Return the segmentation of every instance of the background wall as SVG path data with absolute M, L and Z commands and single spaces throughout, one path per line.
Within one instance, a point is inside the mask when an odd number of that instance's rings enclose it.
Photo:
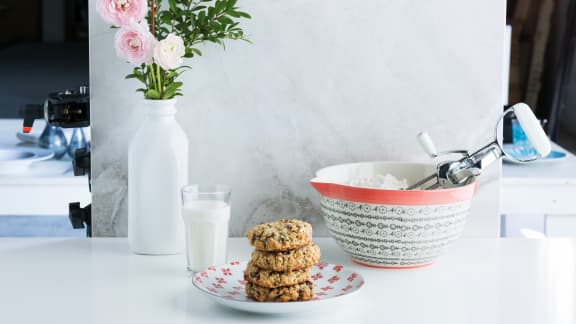
M 418 0 L 412 1 L 373 0 L 355 1 L 331 0 L 245 0 L 238 3 L 254 17 L 244 25 L 254 44 L 229 42 L 225 51 L 215 45 L 206 45 L 202 58 L 189 62 L 194 68 L 185 74 L 185 96 L 179 100 L 178 119 L 190 137 L 190 181 L 227 183 L 233 186 L 233 210 L 230 235 L 238 236 L 254 224 L 281 217 L 302 218 L 314 223 L 317 235 L 328 234 L 318 211 L 319 197 L 307 183 L 319 168 L 337 163 L 374 160 L 428 161 L 414 140 L 417 132 L 427 129 L 440 149 L 476 148 L 490 140 L 501 109 L 503 35 L 505 18 L 505 1 Z M 121 236 L 127 234 L 127 145 L 141 118 L 138 108 L 141 97 L 134 90 L 139 86 L 135 81 L 122 79 L 132 68 L 114 55 L 112 30 L 101 21 L 92 6 L 90 16 L 90 53 L 93 139 L 93 219 L 95 236 Z M 465 236 L 498 235 L 500 166 L 495 166 L 483 174 Z
M 0 72 L 0 118 L 19 118 L 19 109 L 27 104 L 42 104 L 50 93 L 71 89 L 88 84 L 89 80 L 88 43 L 88 1 L 73 0 L 0 0 Z M 15 137 L 11 131 L 10 138 Z

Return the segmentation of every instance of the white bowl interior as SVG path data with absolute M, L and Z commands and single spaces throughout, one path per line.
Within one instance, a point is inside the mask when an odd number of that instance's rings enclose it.
M 354 163 L 337 165 L 324 168 L 317 171 L 315 181 L 328 183 L 347 184 L 354 179 L 362 179 L 375 177 L 377 175 L 384 175 L 389 174 L 395 177 L 399 180 L 406 179 L 408 184 L 414 183 L 436 172 L 436 166 L 431 164 L 417 163 L 393 162 L 362 162 L 358 163 Z

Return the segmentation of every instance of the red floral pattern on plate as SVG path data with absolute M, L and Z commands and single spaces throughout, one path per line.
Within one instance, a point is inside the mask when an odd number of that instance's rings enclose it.
M 210 267 L 207 271 L 198 273 L 193 278 L 192 282 L 196 287 L 204 292 L 216 297 L 239 302 L 254 303 L 258 303 L 246 296 L 244 289 L 245 282 L 243 275 L 247 262 L 234 261 L 218 267 Z M 341 296 L 355 292 L 363 286 L 365 280 L 357 273 L 346 269 L 341 265 L 328 264 L 327 262 L 320 262 L 312 268 L 311 274 L 311 278 L 315 283 L 315 297 L 313 301 L 323 300 Z

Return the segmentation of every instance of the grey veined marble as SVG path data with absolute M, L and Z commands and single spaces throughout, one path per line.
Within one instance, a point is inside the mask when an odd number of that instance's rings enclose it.
M 231 235 L 238 236 L 254 224 L 281 217 L 297 217 L 313 222 L 317 235 L 328 235 L 318 210 L 319 198 L 307 182 L 318 168 L 339 163 L 377 160 L 428 161 L 416 143 L 415 134 L 424 129 L 430 133 L 439 149 L 474 149 L 490 140 L 502 106 L 502 74 L 505 3 L 499 0 L 461 2 L 457 0 L 431 1 L 255 0 L 238 3 L 255 17 L 245 25 L 254 45 L 241 42 L 228 43 L 226 50 L 212 45 L 203 48 L 204 56 L 189 62 L 194 68 L 184 74 L 184 97 L 179 100 L 177 117 L 190 138 L 190 182 L 229 183 L 233 189 Z M 91 6 L 90 25 L 90 49 L 93 143 L 93 211 L 95 236 L 121 236 L 127 233 L 127 176 L 126 171 L 128 142 L 141 119 L 137 81 L 123 79 L 132 67 L 116 58 L 113 47 L 113 31 L 102 22 Z M 465 236 L 495 236 L 498 232 L 500 166 L 494 166 L 483 175 Z

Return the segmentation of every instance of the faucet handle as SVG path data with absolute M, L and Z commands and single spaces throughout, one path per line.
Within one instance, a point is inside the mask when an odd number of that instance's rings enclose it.
M 23 127 L 22 129 L 23 133 L 30 133 L 35 119 L 39 119 L 44 118 L 44 112 L 43 110 L 44 106 L 36 104 L 27 104 L 20 109 L 19 113 L 20 117 L 23 117 Z
M 434 143 L 430 136 L 427 132 L 421 132 L 417 134 L 417 139 L 421 147 L 426 154 L 433 158 L 437 157 L 438 156 L 435 144 Z
M 517 103 L 511 107 L 519 123 L 534 149 L 539 153 L 541 157 L 545 157 L 551 152 L 551 145 L 550 141 L 530 107 L 524 103 Z
M 436 147 L 433 141 L 430 136 L 427 132 L 421 132 L 417 134 L 417 139 L 420 145 L 424 152 L 432 158 L 435 158 L 444 155 L 459 154 L 465 157 L 469 157 L 469 152 L 465 150 L 451 150 L 447 151 L 437 152 Z

